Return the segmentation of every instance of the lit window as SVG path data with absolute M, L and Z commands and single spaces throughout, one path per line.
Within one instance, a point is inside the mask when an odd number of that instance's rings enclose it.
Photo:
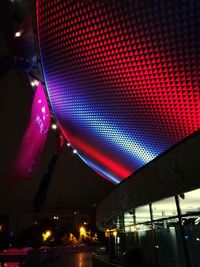
M 153 217 L 154 220 L 162 218 L 165 218 L 175 216 L 177 215 L 177 210 L 175 202 L 175 198 L 174 197 L 170 197 L 153 203 L 152 205 Z
M 146 206 L 143 206 L 136 208 L 135 212 L 136 214 L 136 223 L 140 223 L 150 221 L 150 214 L 149 205 L 144 205 Z
M 200 210 L 200 189 L 198 189 L 182 194 L 180 194 L 179 197 L 180 206 L 182 214 L 185 214 L 189 212 L 199 212 Z

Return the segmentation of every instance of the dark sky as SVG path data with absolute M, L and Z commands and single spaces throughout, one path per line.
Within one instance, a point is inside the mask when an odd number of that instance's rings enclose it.
M 17 181 L 12 183 L 8 182 L 9 173 L 12 168 L 14 159 L 21 142 L 25 130 L 29 120 L 32 96 L 32 88 L 26 81 L 23 70 L 16 70 L 12 69 L 1 73 L 0 80 L 1 95 L 0 99 L 1 125 L 0 152 L 1 153 L 0 176 L 1 181 L 0 192 L 0 212 L 16 213 L 33 209 L 33 201 L 41 180 L 48 165 L 52 157 L 56 147 L 56 139 L 54 131 L 50 130 L 45 148 L 43 152 L 39 166 L 35 174 L 31 176 L 29 180 L 21 182 Z M 71 149 L 65 147 L 61 153 L 49 187 L 46 201 L 42 209 L 55 209 L 59 203 L 60 208 L 69 209 L 91 210 L 93 205 L 101 200 L 115 185 L 105 180 L 88 167 L 77 155 L 73 154 Z M 0 34 L 0 56 L 9 55 L 10 52 L 1 29 Z M 2 64 L 1 69 L 2 72 Z
M 0 194 L 1 202 L 0 206 L 2 210 L 23 209 L 32 209 L 34 197 L 37 191 L 42 177 L 52 157 L 56 147 L 56 137 L 54 131 L 50 130 L 38 169 L 34 175 L 27 181 L 17 181 L 12 183 L 8 182 L 9 173 L 12 168 L 15 156 L 23 136 L 23 132 L 26 128 L 30 112 L 31 102 L 26 90 L 32 90 L 31 87 L 27 88 L 23 87 L 20 77 L 16 71 L 12 70 L 2 77 L 0 84 L 2 94 L 0 106 L 1 108 L 1 139 L 0 137 L 1 157 L 0 173 L 1 181 Z M 102 178 L 92 170 L 76 155 L 72 153 L 72 150 L 65 146 L 60 155 L 50 184 L 46 202 L 43 208 L 56 208 L 58 199 L 61 203 L 62 208 L 73 209 L 90 209 L 94 203 L 98 202 L 108 192 L 113 188 L 113 185 Z

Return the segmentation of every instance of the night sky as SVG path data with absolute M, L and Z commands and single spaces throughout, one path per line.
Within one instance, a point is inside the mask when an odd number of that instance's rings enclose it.
M 25 78 L 23 70 L 7 70 L 1 66 L 0 86 L 2 94 L 0 98 L 1 120 L 1 128 L 0 149 L 1 153 L 0 176 L 1 180 L 0 193 L 0 212 L 4 212 L 14 214 L 25 211 L 33 210 L 34 197 L 38 190 L 40 182 L 46 170 L 56 148 L 56 136 L 52 129 L 49 132 L 47 140 L 37 171 L 26 181 L 10 181 L 13 164 L 15 158 L 29 120 L 33 90 Z M 49 188 L 45 204 L 41 209 L 54 209 L 59 208 L 73 210 L 90 211 L 94 208 L 94 204 L 98 202 L 115 186 L 102 178 L 87 166 L 77 155 L 73 154 L 71 149 L 65 146 L 60 155 Z M 2 29 L 0 35 L 0 41 L 1 45 L 0 52 L 1 57 L 10 53 L 4 37 Z
M 1 86 L 3 94 L 0 105 L 2 117 L 1 126 L 1 165 L 0 169 L 1 175 L 1 185 L 0 189 L 1 203 L 1 208 L 3 211 L 15 209 L 33 209 L 33 200 L 38 188 L 40 182 L 56 147 L 56 137 L 54 132 L 50 130 L 44 150 L 42 155 L 40 164 L 35 174 L 26 181 L 19 181 L 9 182 L 10 175 L 9 173 L 12 168 L 14 159 L 23 136 L 23 132 L 27 125 L 30 109 L 30 100 L 26 91 L 33 89 L 23 87 L 20 77 L 16 71 L 9 71 L 1 81 Z M 113 188 L 113 185 L 102 178 L 81 161 L 77 155 L 73 154 L 71 149 L 66 146 L 60 154 L 58 162 L 50 184 L 49 190 L 44 208 L 56 208 L 59 201 L 60 208 L 75 209 L 90 209 L 94 203 L 96 203 L 108 192 Z

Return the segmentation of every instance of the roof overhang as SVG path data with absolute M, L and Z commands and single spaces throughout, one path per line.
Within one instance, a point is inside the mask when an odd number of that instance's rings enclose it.
M 97 224 L 100 229 L 102 229 L 106 222 L 111 218 L 122 213 L 122 211 L 127 210 L 168 197 L 188 191 L 193 190 L 200 187 L 200 181 L 199 177 L 200 169 L 200 130 L 177 145 L 139 170 L 122 182 L 102 201 L 97 210 Z

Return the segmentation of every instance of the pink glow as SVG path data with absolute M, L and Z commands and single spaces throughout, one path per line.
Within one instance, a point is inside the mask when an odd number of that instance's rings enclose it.
M 33 250 L 33 248 L 27 247 L 21 249 L 15 248 L 9 248 L 5 250 L 4 250 L 2 254 L 5 255 L 27 255 L 28 251 Z M 4 264 L 4 266 L 11 267 L 18 267 L 20 263 L 18 262 L 8 262 Z
M 29 123 L 25 133 L 18 153 L 17 158 L 15 165 L 14 177 L 17 179 L 24 180 L 28 178 L 36 169 L 46 140 L 50 124 L 50 113 L 42 85 L 40 82 L 35 92 L 35 93 L 32 105 L 31 115 Z

